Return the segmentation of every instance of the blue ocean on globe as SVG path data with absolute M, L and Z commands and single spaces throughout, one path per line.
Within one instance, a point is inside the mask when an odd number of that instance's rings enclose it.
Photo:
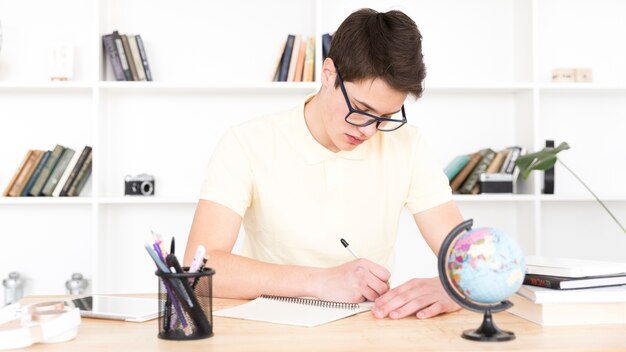
M 515 240 L 499 230 L 485 227 L 471 230 L 460 234 L 451 247 L 447 260 L 446 269 L 449 277 L 458 291 L 468 299 L 474 302 L 486 304 L 499 303 L 514 294 L 520 287 L 523 281 L 525 270 L 525 260 L 521 249 Z

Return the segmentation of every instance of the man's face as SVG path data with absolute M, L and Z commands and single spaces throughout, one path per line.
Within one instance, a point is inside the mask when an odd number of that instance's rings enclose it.
M 334 88 L 334 80 L 338 79 L 336 70 L 329 81 L 327 110 L 323 117 L 324 126 L 328 139 L 327 148 L 334 151 L 351 151 L 378 132 L 376 123 L 361 127 L 352 125 L 345 121 L 345 117 L 350 112 L 343 93 L 340 87 Z M 345 91 L 352 108 L 378 116 L 387 117 L 400 110 L 408 94 L 391 89 L 382 79 L 369 79 L 364 81 L 354 82 L 344 82 Z

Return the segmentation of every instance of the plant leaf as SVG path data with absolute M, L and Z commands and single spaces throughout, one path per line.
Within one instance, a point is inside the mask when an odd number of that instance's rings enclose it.
M 522 156 L 517 159 L 515 163 L 519 168 L 522 174 L 525 181 L 533 170 L 546 170 L 554 166 L 557 160 L 557 154 L 562 151 L 570 148 L 566 142 L 562 142 L 557 148 L 544 148 L 540 151 Z

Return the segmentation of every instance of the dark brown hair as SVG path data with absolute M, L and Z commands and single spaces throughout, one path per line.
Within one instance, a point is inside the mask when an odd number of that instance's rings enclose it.
M 412 95 L 416 98 L 420 97 L 423 91 L 422 83 L 426 75 L 426 69 L 423 62 L 422 45 L 422 37 L 414 21 L 401 11 L 394 10 L 384 13 L 380 13 L 372 9 L 361 9 L 348 16 L 333 35 L 328 55 L 338 67 L 344 81 L 357 82 L 361 80 L 378 78 L 382 79 L 393 89 Z M 338 86 L 337 80 L 334 87 Z

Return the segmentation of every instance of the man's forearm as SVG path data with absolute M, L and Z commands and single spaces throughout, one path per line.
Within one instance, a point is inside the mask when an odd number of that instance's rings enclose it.
M 213 279 L 213 292 L 216 297 L 248 299 L 253 299 L 263 294 L 287 296 L 315 296 L 315 279 L 323 269 L 309 267 L 271 264 L 236 255 L 222 251 L 211 251 L 209 260 L 206 265 L 215 269 L 216 273 Z

